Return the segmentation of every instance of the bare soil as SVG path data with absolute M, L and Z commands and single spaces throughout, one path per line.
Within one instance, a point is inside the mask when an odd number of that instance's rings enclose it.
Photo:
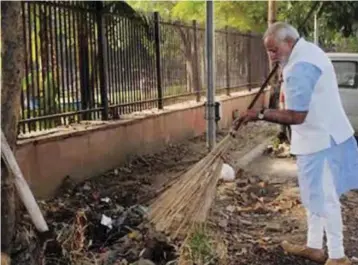
M 31 261 L 42 261 L 44 265 L 54 264 L 79 265 L 97 264 L 106 265 L 133 264 L 175 264 L 181 242 L 173 241 L 161 234 L 155 232 L 145 219 L 145 215 L 152 199 L 165 188 L 167 183 L 204 157 L 207 153 L 205 135 L 177 144 L 171 144 L 160 153 L 132 158 L 128 163 L 77 185 L 73 184 L 70 178 L 65 180 L 55 199 L 40 202 L 40 206 L 48 223 L 57 237 L 58 244 L 44 244 L 35 233 L 27 215 L 23 213 L 19 224 L 15 247 L 12 257 L 12 264 L 39 264 Z M 228 254 L 227 264 L 314 264 L 298 258 L 285 255 L 277 244 L 285 238 L 295 242 L 305 242 L 305 220 L 304 211 L 299 200 L 294 162 L 293 158 L 278 158 L 266 155 L 258 159 L 247 168 L 239 172 L 235 182 L 218 184 L 217 200 L 212 208 L 212 213 L 208 221 L 212 230 L 223 235 L 226 250 Z M 224 159 L 238 171 L 236 163 L 244 154 L 276 133 L 277 127 L 263 123 L 254 123 L 241 129 L 236 142 Z M 343 200 L 344 219 L 346 224 L 345 239 L 348 257 L 358 257 L 358 194 L 353 192 Z M 222 132 L 217 135 L 218 143 L 228 132 Z M 104 218 L 111 221 L 106 224 Z

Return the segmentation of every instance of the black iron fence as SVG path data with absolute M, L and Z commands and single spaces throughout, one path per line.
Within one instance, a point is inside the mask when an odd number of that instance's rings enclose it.
M 146 24 L 142 19 L 125 16 L 106 6 L 106 2 L 71 2 L 57 1 L 35 2 L 23 2 L 23 20 L 25 47 L 25 76 L 22 83 L 20 132 L 43 130 L 86 120 L 97 120 L 118 119 L 124 114 L 151 108 L 161 108 L 166 105 L 194 98 L 200 100 L 201 95 L 205 94 L 206 81 L 205 50 L 205 31 L 193 21 L 192 25 L 161 21 L 158 13 L 146 17 Z M 262 43 L 261 36 L 225 29 L 216 31 L 215 37 L 217 93 L 229 93 L 242 89 L 247 89 L 260 83 L 268 73 L 268 62 Z

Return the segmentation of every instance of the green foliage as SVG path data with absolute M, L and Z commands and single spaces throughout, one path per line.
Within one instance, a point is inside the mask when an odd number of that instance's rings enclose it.
M 320 37 L 320 42 L 327 46 L 337 45 L 342 48 L 344 47 L 348 50 L 355 50 L 357 40 L 358 24 L 358 2 L 354 1 L 322 1 L 322 7 L 319 13 Z M 216 28 L 222 28 L 226 26 L 245 32 L 245 31 L 262 32 L 266 29 L 267 21 L 268 6 L 267 1 L 215 1 L 214 7 Z M 158 11 L 163 19 L 180 20 L 190 22 L 195 19 L 199 24 L 205 24 L 205 1 L 127 1 L 136 10 L 147 12 Z M 277 20 L 282 21 L 286 21 L 297 27 L 302 23 L 313 6 L 316 5 L 316 1 L 277 1 Z M 314 20 L 312 15 L 306 23 L 304 31 L 306 38 L 313 39 L 313 30 Z M 337 44 L 343 39 L 344 45 Z
M 216 28 L 223 28 L 228 25 L 233 28 L 239 29 L 243 31 L 263 31 L 266 25 L 267 15 L 267 3 L 262 1 L 219 1 L 214 4 L 215 20 L 215 24 Z M 204 24 L 205 20 L 206 8 L 205 1 L 127 1 L 134 9 L 145 12 L 159 12 L 163 20 L 164 19 L 181 20 L 181 21 L 190 22 L 195 19 L 200 24 Z
M 218 28 L 229 26 L 244 31 L 262 32 L 265 30 L 267 23 L 267 1 L 224 1 L 215 3 L 215 14 L 217 18 L 216 21 Z
M 320 43 L 322 46 L 330 49 L 335 48 L 341 51 L 357 51 L 358 42 L 357 38 L 358 28 L 358 2 L 350 1 L 322 1 L 322 7 L 318 11 L 319 20 L 318 20 Z M 313 1 L 285 1 L 279 2 L 278 15 L 278 20 L 286 21 L 296 26 L 300 24 L 314 4 Z M 313 16 L 307 21 L 306 26 L 307 34 L 305 37 L 309 39 L 313 39 L 314 21 Z
M 322 12 L 322 17 L 325 21 L 328 28 L 330 29 L 334 29 L 342 34 L 342 36 L 346 38 L 351 36 L 357 33 L 357 28 L 356 28 L 358 21 L 358 2 L 354 1 L 325 1 Z

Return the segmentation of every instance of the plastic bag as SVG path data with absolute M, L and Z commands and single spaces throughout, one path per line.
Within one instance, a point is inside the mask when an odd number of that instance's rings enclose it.
M 234 181 L 235 179 L 235 172 L 233 168 L 228 164 L 224 163 L 221 170 L 221 177 L 219 177 L 225 181 Z

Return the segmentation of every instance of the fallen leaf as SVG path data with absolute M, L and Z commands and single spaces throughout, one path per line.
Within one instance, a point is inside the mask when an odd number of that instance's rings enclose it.
M 262 239 L 267 242 L 271 241 L 271 237 L 263 237 Z
M 248 252 L 246 248 L 244 248 L 240 251 L 235 253 L 236 256 L 240 256 L 246 254 L 248 253 L 246 252 Z
M 235 211 L 236 207 L 232 205 L 230 205 L 226 207 L 226 210 L 232 213 Z
M 240 235 L 245 238 L 250 239 L 254 238 L 250 235 L 242 232 Z
M 265 231 L 270 232 L 280 232 L 281 230 L 281 225 L 278 223 L 268 223 L 265 228 Z
M 239 219 L 240 223 L 244 224 L 245 225 L 252 225 L 252 222 L 250 221 L 239 218 L 238 221 Z
M 222 228 L 226 228 L 228 225 L 228 220 L 227 219 L 223 219 L 219 221 L 219 226 Z

